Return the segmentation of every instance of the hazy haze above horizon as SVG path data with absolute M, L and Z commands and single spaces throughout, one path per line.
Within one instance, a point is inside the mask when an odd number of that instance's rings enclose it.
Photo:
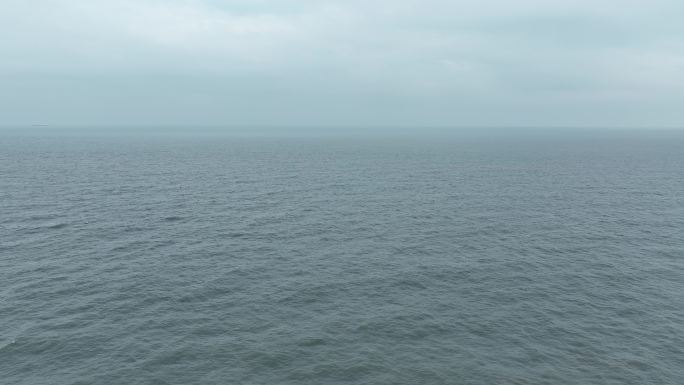
M 45 124 L 65 125 L 94 124 L 319 125 L 342 126 L 563 126 L 684 127 L 684 2 L 673 0 L 632 1 L 544 0 L 458 0 L 299 1 L 283 0 L 166 0 L 47 0 L 33 1 L 5 0 L 0 19 L 0 125 Z

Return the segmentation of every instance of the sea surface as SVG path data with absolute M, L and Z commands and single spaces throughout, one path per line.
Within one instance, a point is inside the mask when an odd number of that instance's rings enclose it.
M 646 131 L 404 138 L 282 138 L 134 136 L 104 137 L 6 135 L 0 138 L 0 385 L 128 384 L 684 384 L 684 133 Z

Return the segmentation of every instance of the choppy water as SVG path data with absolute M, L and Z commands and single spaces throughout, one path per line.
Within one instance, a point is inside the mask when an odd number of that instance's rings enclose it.
M 454 138 L 445 140 L 158 138 L 1 138 L 0 152 L 0 384 L 643 384 L 684 384 L 684 135 L 629 135 L 609 134 L 532 138 Z

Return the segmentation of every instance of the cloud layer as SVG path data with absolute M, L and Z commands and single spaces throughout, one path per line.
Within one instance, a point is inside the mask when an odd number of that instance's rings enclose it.
M 485 125 L 586 126 L 684 126 L 684 23 L 684 3 L 674 0 L 631 1 L 543 0 L 421 0 L 334 1 L 292 0 L 116 0 L 6 0 L 0 17 L 0 78 L 0 124 L 50 123 L 61 124 L 143 124 L 396 125 L 481 126 Z

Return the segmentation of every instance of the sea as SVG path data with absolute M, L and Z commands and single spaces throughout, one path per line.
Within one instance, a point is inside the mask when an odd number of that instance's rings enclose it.
M 164 134 L 134 135 L 58 134 L 29 135 L 13 131 L 0 135 L 0 385 L 177 384 L 553 384 L 684 384 L 684 130 L 552 130 L 529 132 L 502 131 L 487 134 L 279 136 Z

